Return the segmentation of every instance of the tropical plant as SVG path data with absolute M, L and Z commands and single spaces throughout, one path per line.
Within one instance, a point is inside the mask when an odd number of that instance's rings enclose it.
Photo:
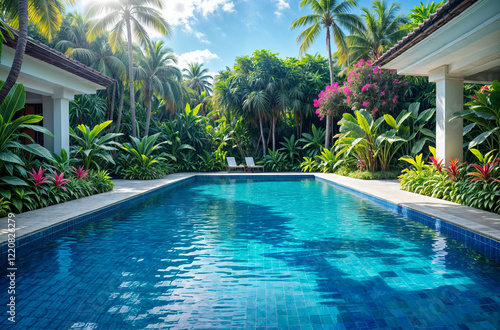
M 434 3 L 434 2 L 424 4 L 420 1 L 420 5 L 416 5 L 413 9 L 410 9 L 410 13 L 408 16 L 409 21 L 406 25 L 406 29 L 412 30 L 422 23 L 425 19 L 429 18 L 430 14 L 434 13 L 437 9 L 443 5 L 445 1 L 443 1 Z
M 290 138 L 284 137 L 285 142 L 280 142 L 283 147 L 278 150 L 279 151 L 283 151 L 287 157 L 287 161 L 292 165 L 292 170 L 297 170 L 299 165 L 300 161 L 301 148 L 299 144 L 299 140 L 296 140 L 295 135 L 292 134 Z
M 153 94 L 160 95 L 174 104 L 180 101 L 181 97 L 181 90 L 178 83 L 181 79 L 181 75 L 180 71 L 176 65 L 177 61 L 172 49 L 164 47 L 164 41 L 158 41 L 151 44 L 146 47 L 145 52 L 139 52 L 139 64 L 136 68 L 135 75 L 136 80 L 140 82 L 139 86 L 142 92 L 142 96 L 147 108 L 145 128 L 145 133 L 146 137 L 149 133 L 151 114 L 151 105 Z
M 133 138 L 137 136 L 136 127 L 135 98 L 133 61 L 132 44 L 132 33 L 145 47 L 149 42 L 149 36 L 146 30 L 146 26 L 152 27 L 157 31 L 164 35 L 170 35 L 170 26 L 162 17 L 158 9 L 162 9 L 162 2 L 159 0 L 121 0 L 112 2 L 102 1 L 94 2 L 89 8 L 87 14 L 91 17 L 98 17 L 91 22 L 91 26 L 88 35 L 89 41 L 94 41 L 97 37 L 108 29 L 112 31 L 109 35 L 109 42 L 113 51 L 116 51 L 123 38 L 125 31 L 128 49 L 129 86 L 132 133 Z
M 324 173 L 334 173 L 337 167 L 343 164 L 345 161 L 343 154 L 345 150 L 337 152 L 332 151 L 335 148 L 329 149 L 324 148 L 320 155 L 317 156 L 318 161 L 319 165 L 319 169 Z
M 398 3 L 392 3 L 389 8 L 384 0 L 374 0 L 372 6 L 372 10 L 363 7 L 361 16 L 365 24 L 360 24 L 354 27 L 353 34 L 346 37 L 346 42 L 339 45 L 339 51 L 335 54 L 338 56 L 341 63 L 351 63 L 360 59 L 369 60 L 367 59 L 376 60 L 387 50 L 408 34 L 409 29 L 404 25 L 409 21 L 404 14 L 396 14 L 400 7 Z
M 92 130 L 87 126 L 82 124 L 77 127 L 79 134 L 70 128 L 70 136 L 75 139 L 75 143 L 72 147 L 72 153 L 86 169 L 95 169 L 99 168 L 100 161 L 109 162 L 113 164 L 115 163 L 109 152 L 117 149 L 112 145 L 118 145 L 117 143 L 111 140 L 122 135 L 121 133 L 108 133 L 102 136 L 100 136 L 104 129 L 111 124 L 111 121 L 107 121 L 95 126 Z
M 22 137 L 32 141 L 31 137 L 21 131 L 27 128 L 53 136 L 47 129 L 37 125 L 30 125 L 40 122 L 44 117 L 36 115 L 27 115 L 14 119 L 17 112 L 21 110 L 25 104 L 25 91 L 23 85 L 16 85 L 9 93 L 0 107 L 0 190 L 3 183 L 11 186 L 28 185 L 20 178 L 26 176 L 25 163 L 18 155 L 19 151 L 22 150 L 34 155 L 52 160 L 52 157 L 48 150 L 35 143 L 27 145 L 19 143 L 18 139 Z M 4 84 L 0 80 L 0 87 Z
M 408 86 L 407 82 L 402 81 L 403 78 L 397 75 L 394 71 L 382 69 L 378 67 L 373 67 L 371 60 L 366 61 L 361 58 L 353 67 L 352 71 L 349 71 L 347 80 L 342 89 L 346 97 L 346 102 L 352 109 L 365 109 L 374 115 L 378 115 L 388 113 L 393 113 L 398 104 L 400 95 Z
M 212 93 L 212 83 L 209 81 L 213 79 L 208 73 L 208 69 L 203 67 L 203 63 L 188 63 L 188 68 L 183 68 L 183 77 L 187 87 L 193 90 L 200 95 L 203 92 Z
M 131 136 L 131 142 L 123 143 L 120 147 L 131 155 L 131 159 L 127 161 L 128 166 L 124 168 L 123 173 L 124 178 L 129 179 L 156 179 L 168 174 L 168 170 L 163 166 L 163 162 L 168 155 L 164 153 L 154 155 L 155 151 L 159 150 L 162 144 L 167 142 L 157 143 L 156 142 L 161 133 L 158 133 L 151 136 L 145 136 L 140 140 Z
M 351 155 L 351 151 L 355 158 L 365 163 L 368 170 L 373 172 L 377 167 L 377 159 L 379 150 L 377 141 L 380 141 L 379 136 L 380 126 L 384 121 L 384 117 L 381 117 L 376 120 L 373 119 L 372 115 L 363 109 L 355 112 L 356 117 L 355 117 L 349 113 L 343 113 L 343 119 L 339 122 L 340 126 L 340 133 L 335 136 L 339 138 L 336 142 L 337 150 L 347 148 L 345 152 L 346 156 Z
M 281 151 L 272 151 L 270 148 L 268 151 L 269 153 L 264 156 L 262 162 L 266 169 L 270 169 L 272 171 L 277 172 L 288 171 L 290 166 L 290 163 L 286 160 L 286 156 L 285 154 L 280 152 Z
M 496 80 L 491 84 L 493 85 L 483 87 L 480 92 L 476 93 L 466 105 L 468 109 L 456 112 L 451 119 L 462 118 L 472 122 L 464 128 L 464 135 L 470 132 L 475 127 L 479 128 L 481 133 L 473 138 L 468 145 L 469 150 L 483 143 L 487 145 L 489 150 L 496 149 L 500 146 L 500 82 Z
M 71 169 L 71 163 L 76 161 L 78 160 L 74 158 L 70 158 L 68 154 L 64 148 L 62 148 L 59 154 L 52 152 L 50 152 L 52 159 L 47 161 L 51 162 L 50 163 L 51 167 L 60 172 L 69 172 Z
M 312 14 L 306 15 L 294 20 L 291 24 L 291 29 L 308 26 L 305 30 L 301 32 L 297 38 L 297 42 L 301 42 L 300 49 L 301 56 L 319 35 L 323 26 L 326 30 L 326 45 L 328 53 L 329 68 L 330 74 L 330 84 L 334 84 L 331 45 L 330 29 L 332 29 L 334 41 L 339 49 L 347 49 L 346 44 L 345 36 L 342 27 L 352 32 L 361 25 L 360 19 L 355 15 L 347 13 L 357 2 L 353 0 L 345 0 L 341 1 L 331 0 L 300 0 L 301 8 L 308 7 L 312 10 Z M 325 148 L 329 148 L 330 134 L 330 126 L 331 116 L 327 116 L 325 142 Z
M 325 129 L 321 128 L 322 127 L 316 128 L 314 124 L 311 127 L 311 133 L 303 133 L 302 138 L 298 140 L 306 144 L 301 149 L 304 150 L 308 157 L 315 158 L 317 154 L 321 152 L 323 148 L 323 142 L 325 134 Z
M 311 157 L 303 157 L 304 160 L 303 161 L 300 165 L 300 167 L 303 172 L 315 172 L 319 170 L 320 166 L 318 162 L 318 161 Z

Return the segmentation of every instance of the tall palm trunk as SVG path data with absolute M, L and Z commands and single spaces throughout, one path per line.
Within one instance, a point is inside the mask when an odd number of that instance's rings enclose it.
M 23 56 L 25 51 L 27 41 L 28 25 L 28 0 L 18 0 L 18 6 L 19 26 L 17 43 L 13 63 L 6 80 L 3 86 L 0 91 L 0 105 L 1 105 L 11 89 L 14 85 L 19 75 L 22 65 L 23 60 Z
M 294 111 L 294 115 L 296 126 L 297 139 L 298 138 L 300 138 L 299 131 L 300 127 L 299 129 L 298 113 L 295 109 Z
M 273 152 L 277 151 L 276 150 L 276 142 L 275 131 L 277 120 L 276 116 L 273 116 L 272 129 L 272 136 L 273 142 L 272 144 L 273 148 Z
M 331 50 L 330 37 L 330 27 L 326 25 L 326 42 L 328 54 L 329 69 L 330 77 L 330 84 L 333 84 L 333 67 Z M 325 148 L 329 149 L 330 135 L 331 135 L 330 131 L 331 121 L 331 115 L 327 115 L 326 118 L 326 125 L 325 144 Z
M 150 121 L 151 115 L 151 101 L 152 95 L 151 97 L 150 93 L 146 93 L 147 95 L 147 112 L 146 117 L 145 132 L 145 136 L 148 136 L 149 132 Z
M 119 104 L 118 113 L 117 123 L 115 132 L 118 133 L 119 133 L 120 129 L 122 116 L 123 108 L 124 97 L 125 89 L 125 85 L 123 84 L 121 84 L 123 88 L 120 94 Z
M 132 48 L 132 35 L 131 30 L 130 17 L 126 17 L 127 36 L 128 50 L 129 74 L 129 78 L 130 100 L 130 104 L 132 131 L 132 136 L 135 137 L 137 136 L 136 127 L 135 105 L 134 84 L 133 59 Z
M 116 86 L 117 82 L 115 81 L 113 84 L 113 88 L 111 102 L 110 110 L 109 117 L 108 115 L 109 120 L 113 121 L 114 117 L 115 98 L 116 90 Z M 114 126 L 112 125 L 110 125 L 110 132 L 114 131 L 113 130 L 112 127 Z
M 264 135 L 263 130 L 262 119 L 262 115 L 259 111 L 259 121 L 261 137 L 263 144 L 262 142 L 263 148 L 263 155 L 266 155 L 266 146 L 267 146 Z

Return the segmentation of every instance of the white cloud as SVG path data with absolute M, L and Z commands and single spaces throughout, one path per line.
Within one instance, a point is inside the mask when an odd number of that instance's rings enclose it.
M 196 17 L 200 15 L 206 17 L 207 15 L 215 13 L 220 10 L 230 13 L 235 11 L 234 8 L 234 4 L 232 0 L 171 0 L 165 2 L 162 12 L 167 22 L 175 26 L 180 25 L 184 26 L 188 24 L 192 24 Z
M 217 54 L 213 53 L 208 49 L 203 49 L 205 50 L 197 50 L 179 55 L 177 56 L 178 58 L 178 65 L 181 70 L 185 68 L 187 68 L 187 64 L 190 63 L 207 63 L 215 59 L 219 59 L 219 56 Z M 204 66 L 207 67 L 207 65 Z
M 290 8 L 290 7 L 289 3 L 285 0 L 273 0 L 276 4 L 277 10 L 274 12 L 278 18 L 282 16 L 283 15 L 283 11 Z
M 194 34 L 197 39 L 198 39 L 203 43 L 207 44 L 211 44 L 211 42 L 207 39 L 205 34 L 201 33 L 202 32 L 195 31 Z

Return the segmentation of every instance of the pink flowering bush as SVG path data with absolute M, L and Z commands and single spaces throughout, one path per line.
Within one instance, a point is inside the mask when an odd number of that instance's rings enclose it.
M 325 116 L 329 115 L 336 116 L 340 116 L 346 109 L 347 105 L 346 100 L 346 96 L 344 92 L 339 83 L 336 82 L 331 85 L 326 86 L 325 90 L 320 92 L 317 99 L 314 100 L 314 107 L 316 107 L 316 114 L 320 117 L 321 121 Z
M 348 79 L 343 84 L 342 90 L 346 97 L 346 102 L 353 110 L 366 109 L 374 115 L 388 113 L 395 109 L 399 101 L 399 96 L 408 83 L 400 80 L 401 78 L 392 70 L 386 70 L 372 66 L 372 61 L 365 61 L 361 59 L 348 74 Z

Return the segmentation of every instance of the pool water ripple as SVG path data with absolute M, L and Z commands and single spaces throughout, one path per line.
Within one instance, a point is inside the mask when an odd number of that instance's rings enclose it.
M 18 261 L 17 320 L 16 329 L 46 329 L 211 328 L 324 329 L 433 327 L 455 329 L 500 329 L 500 265 L 470 250 L 463 244 L 367 200 L 324 183 L 312 180 L 290 181 L 263 181 L 218 179 L 195 181 L 168 191 L 124 210 L 112 217 L 93 222 L 54 241 Z M 5 329 L 10 325 L 5 316 L 0 325 Z M 0 281 L 0 287 L 8 287 L 4 274 Z M 3 289 L 2 300 L 8 299 Z M 2 315 L 6 315 L 3 303 Z

